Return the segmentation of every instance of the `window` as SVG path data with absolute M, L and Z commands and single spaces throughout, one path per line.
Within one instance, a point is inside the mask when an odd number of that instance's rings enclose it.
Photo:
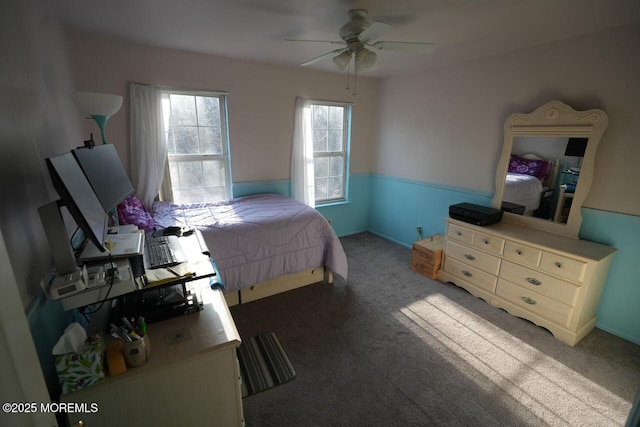
M 317 204 L 346 200 L 347 196 L 346 192 L 348 175 L 348 159 L 350 136 L 350 122 L 351 108 L 350 104 L 317 102 L 311 101 L 311 124 L 313 143 L 314 173 L 315 200 Z
M 179 203 L 190 203 L 225 200 L 231 198 L 231 180 L 226 108 L 226 95 L 214 93 L 196 93 L 171 91 L 163 94 L 163 115 L 165 127 L 169 167 L 168 176 L 163 185 L 164 198 Z

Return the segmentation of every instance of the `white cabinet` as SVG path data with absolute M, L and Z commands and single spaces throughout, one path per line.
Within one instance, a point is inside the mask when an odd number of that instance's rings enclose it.
M 551 331 L 557 339 L 573 346 L 593 329 L 599 299 L 610 264 L 616 249 L 603 245 L 538 230 L 507 222 L 481 227 L 448 218 L 446 237 L 442 267 L 438 276 L 439 280 L 453 283 L 494 306 L 504 309 L 513 315 L 527 319 Z
M 98 411 L 93 413 L 69 413 L 72 424 L 81 420 L 89 426 L 201 425 L 227 427 L 244 425 L 239 366 L 235 352 L 241 341 L 221 291 L 204 288 L 202 292 L 205 307 L 202 311 L 155 323 L 149 324 L 147 330 L 151 348 L 149 360 L 145 365 L 129 369 L 125 373 L 115 377 L 109 377 L 102 383 L 62 396 L 61 402 L 96 403 Z M 189 335 L 188 339 L 172 343 L 171 337 L 178 333 Z

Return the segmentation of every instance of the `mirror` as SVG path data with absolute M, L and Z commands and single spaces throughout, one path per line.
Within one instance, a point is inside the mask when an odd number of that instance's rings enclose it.
M 577 237 L 582 220 L 581 208 L 591 186 L 595 156 L 600 139 L 608 123 L 607 115 L 600 110 L 576 111 L 560 101 L 552 101 L 528 114 L 513 113 L 505 122 L 503 151 L 496 171 L 496 191 L 491 206 L 504 210 L 503 220 L 558 234 Z

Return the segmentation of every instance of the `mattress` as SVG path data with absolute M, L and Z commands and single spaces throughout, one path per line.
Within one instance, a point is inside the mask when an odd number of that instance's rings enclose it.
M 503 195 L 503 201 L 525 206 L 525 211 L 535 211 L 539 206 L 541 197 L 543 190 L 543 186 L 540 180 L 536 177 L 530 175 L 513 173 L 508 173 L 506 177 L 505 188 Z
M 296 273 L 320 266 L 327 266 L 336 274 L 347 280 L 348 264 L 342 245 L 333 229 L 322 215 L 314 209 L 291 198 L 276 194 L 261 194 L 216 203 L 176 204 L 168 202 L 154 202 L 152 213 L 156 227 L 162 228 L 174 225 L 199 228 L 210 251 L 211 257 L 217 264 L 226 291 L 235 291 L 284 275 Z

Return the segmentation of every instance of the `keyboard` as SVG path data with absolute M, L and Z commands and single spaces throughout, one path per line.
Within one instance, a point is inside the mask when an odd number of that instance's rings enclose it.
M 145 236 L 145 268 L 160 268 L 174 265 L 188 261 L 182 250 L 177 236 L 159 236 L 155 237 L 149 236 Z

